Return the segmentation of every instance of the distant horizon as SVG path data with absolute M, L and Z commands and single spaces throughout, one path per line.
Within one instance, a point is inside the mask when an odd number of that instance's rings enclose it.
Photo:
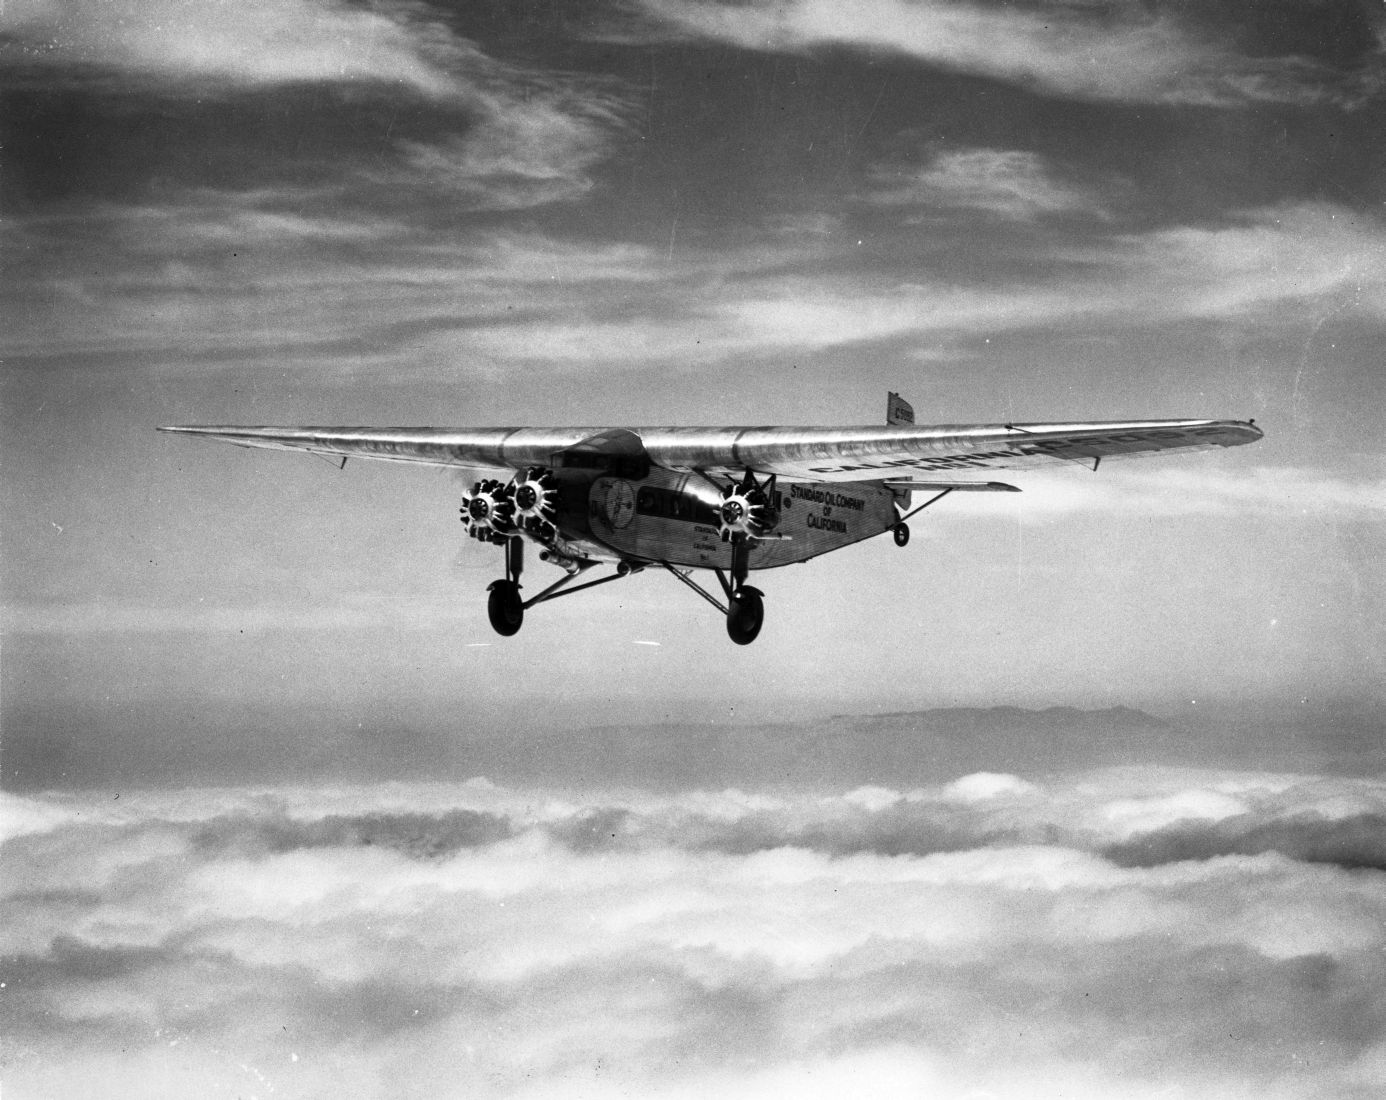
M 215 786 L 333 783 L 348 775 L 355 782 L 436 779 L 451 783 L 481 775 L 501 782 L 559 780 L 574 751 L 586 753 L 582 782 L 601 783 L 601 752 L 593 738 L 617 734 L 624 748 L 619 783 L 714 787 L 766 781 L 764 762 L 745 761 L 745 772 L 671 774 L 658 753 L 642 779 L 640 753 L 668 741 L 726 734 L 722 752 L 734 759 L 738 733 L 747 739 L 760 730 L 785 736 L 841 730 L 844 736 L 913 722 L 922 731 L 952 723 L 981 734 L 966 756 L 973 770 L 1009 770 L 1032 776 L 1084 770 L 1082 743 L 1048 756 L 1046 734 L 1091 731 L 1091 767 L 1109 764 L 1115 747 L 1093 722 L 1113 718 L 1128 737 L 1153 728 L 1160 737 L 1119 743 L 1134 757 L 1172 765 L 1240 765 L 1258 770 L 1386 775 L 1386 712 L 1366 697 L 1311 704 L 1216 702 L 1166 707 L 995 704 L 753 717 L 705 714 L 638 720 L 617 714 L 483 729 L 460 719 L 451 727 L 440 719 L 399 714 L 348 730 L 317 723 L 295 724 L 268 709 L 257 717 L 215 720 L 204 714 L 196 724 L 205 732 L 181 754 L 140 728 L 102 727 L 73 713 L 58 727 L 50 723 L 33 732 L 11 727 L 0 754 L 4 789 L 15 793 L 138 787 L 141 774 L 160 777 L 143 789 L 175 789 L 190 784 Z M 1018 765 L 1013 758 L 987 764 L 999 733 L 1033 731 L 1033 757 Z M 542 744 L 553 755 L 551 765 L 501 763 L 510 751 L 527 760 Z M 938 759 L 939 783 L 962 774 L 955 754 Z M 922 743 L 921 756 L 910 765 L 922 776 L 932 764 Z M 830 771 L 817 778 L 816 785 L 835 784 Z M 744 752 L 755 753 L 757 741 L 746 739 Z M 851 786 L 853 777 L 846 772 L 835 782 Z M 166 718 L 155 725 L 161 729 L 175 724 Z

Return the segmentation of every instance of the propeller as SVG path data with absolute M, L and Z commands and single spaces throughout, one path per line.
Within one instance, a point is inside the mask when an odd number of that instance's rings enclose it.
M 771 475 L 763 484 L 757 482 L 752 471 L 747 470 L 742 482 L 724 487 L 718 514 L 719 533 L 722 541 L 736 541 L 740 539 L 764 537 L 776 527 L 780 517 L 773 505 L 775 475 Z
M 517 476 L 511 483 L 510 488 L 515 510 L 515 520 L 519 526 L 541 538 L 551 537 L 554 527 L 553 521 L 557 510 L 557 481 L 550 471 L 537 467 L 530 467 Z

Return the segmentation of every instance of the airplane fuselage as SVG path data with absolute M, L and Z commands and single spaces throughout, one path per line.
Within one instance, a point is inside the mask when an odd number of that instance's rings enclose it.
M 619 559 L 701 568 L 731 569 L 733 544 L 721 536 L 717 512 L 723 501 L 721 487 L 701 476 L 653 468 L 640 480 L 604 475 L 590 483 L 584 529 L 562 517 L 557 526 L 595 541 Z M 879 483 L 794 483 L 775 489 L 774 509 L 780 518 L 769 536 L 748 541 L 748 568 L 767 569 L 801 562 L 880 534 L 890 529 L 898 520 L 897 495 Z

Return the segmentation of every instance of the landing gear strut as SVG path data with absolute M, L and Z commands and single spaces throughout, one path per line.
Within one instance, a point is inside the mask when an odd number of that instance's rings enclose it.
M 732 536 L 732 563 L 730 584 L 719 570 L 717 574 L 728 599 L 726 626 L 729 638 L 738 645 L 748 645 L 758 636 L 764 620 L 763 593 L 745 583 L 748 575 L 750 543 L 745 534 Z
M 628 577 L 644 569 L 644 563 L 621 561 L 612 575 L 574 584 L 596 565 L 594 561 L 573 559 L 570 571 L 529 599 L 522 598 L 520 580 L 524 562 L 524 539 L 517 534 L 505 540 L 506 554 L 506 577 L 490 583 L 487 609 L 489 621 L 497 633 L 507 637 L 518 633 L 523 623 L 525 610 L 534 605 Z
M 520 593 L 519 577 L 523 571 L 524 543 L 520 537 L 511 537 L 506 542 L 506 577 L 495 581 L 488 587 L 488 616 L 493 629 L 502 636 L 512 636 L 518 632 L 523 623 L 525 605 Z

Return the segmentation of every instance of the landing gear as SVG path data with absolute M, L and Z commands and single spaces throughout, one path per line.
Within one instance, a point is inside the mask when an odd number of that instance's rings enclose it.
M 910 539 L 910 530 L 907 524 L 903 522 L 897 522 L 892 528 L 892 532 L 895 544 L 899 547 L 903 548 L 907 545 Z
M 763 594 L 756 588 L 744 585 L 729 601 L 726 622 L 727 633 L 731 640 L 738 645 L 748 645 L 758 636 L 764 620 Z
M 512 636 L 519 631 L 523 623 L 525 605 L 520 592 L 521 585 L 519 579 L 523 571 L 524 543 L 520 537 L 512 537 L 506 540 L 506 577 L 493 582 L 488 588 L 488 618 L 494 630 L 502 636 Z
M 718 575 L 728 600 L 726 623 L 728 635 L 735 644 L 748 645 L 758 636 L 764 620 L 763 592 L 746 584 L 749 571 L 749 539 L 743 534 L 733 540 L 731 578 L 729 583 L 719 571 Z
M 524 540 L 519 534 L 504 539 L 506 576 L 491 583 L 488 587 L 487 613 L 490 624 L 498 634 L 508 637 L 517 634 L 523 623 L 525 611 L 531 606 L 630 576 L 643 570 L 646 564 L 628 560 L 619 562 L 614 573 L 608 576 L 575 584 L 578 579 L 583 577 L 597 564 L 592 560 L 557 557 L 550 550 L 540 556 L 550 561 L 555 561 L 565 568 L 566 574 L 527 600 L 522 596 L 520 579 L 524 562 Z
M 517 633 L 523 624 L 524 607 L 518 584 L 508 580 L 497 580 L 490 585 L 487 609 L 491 625 L 496 632 L 503 636 L 511 636 Z
M 598 562 L 590 558 L 569 556 L 546 537 L 553 524 L 548 518 L 554 487 L 547 473 L 531 469 L 510 488 L 491 482 L 479 482 L 464 502 L 463 517 L 474 537 L 505 546 L 505 575 L 488 586 L 487 614 L 491 627 L 502 637 L 511 637 L 521 630 L 527 610 L 536 604 L 630 576 L 655 563 L 707 600 L 724 616 L 728 636 L 736 645 L 748 645 L 758 637 L 764 622 L 764 593 L 747 583 L 753 540 L 776 537 L 770 531 L 778 517 L 771 507 L 774 477 L 762 487 L 749 473 L 742 486 L 724 495 L 724 521 L 731 505 L 744 509 L 734 518 L 767 533 L 758 534 L 736 528 L 737 524 L 723 523 L 724 541 L 730 543 L 730 570 L 714 568 L 725 603 L 691 578 L 693 567 L 676 567 L 667 561 L 630 559 L 617 561 L 613 575 L 594 580 L 584 580 Z M 522 593 L 525 540 L 539 541 L 544 548 L 540 558 L 563 567 L 566 574 L 528 599 Z

